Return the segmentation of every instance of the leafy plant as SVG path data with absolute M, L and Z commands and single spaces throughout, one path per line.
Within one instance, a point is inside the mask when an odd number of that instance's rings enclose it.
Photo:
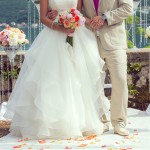
M 6 61 L 5 63 L 4 61 L 4 65 L 3 68 L 0 68 L 0 75 L 4 77 L 4 80 L 15 79 L 17 79 L 20 71 L 20 68 L 18 66 L 14 66 L 14 68 L 12 71 L 11 68 Z
M 132 76 L 132 83 L 134 84 L 128 85 L 128 90 L 131 96 L 132 95 L 134 97 L 139 95 L 141 93 L 136 89 L 136 85 L 135 87 L 137 81 L 138 81 L 139 78 L 138 73 L 139 72 L 141 71 L 142 65 L 141 63 L 128 63 L 128 66 L 127 70 L 128 74 L 131 74 Z
M 142 64 L 140 63 L 129 63 L 128 65 L 127 72 L 130 74 L 134 73 L 138 73 L 141 69 L 142 68 Z
M 134 97 L 139 95 L 141 93 L 137 90 L 136 89 L 136 88 L 133 84 L 128 86 L 128 90 L 131 96 L 132 95 Z
M 145 29 L 140 27 L 137 27 L 136 29 L 136 33 L 139 34 L 141 34 L 141 32 L 144 36 L 145 32 Z
M 126 19 L 127 24 L 132 24 L 133 22 L 133 18 L 134 20 L 133 16 L 131 16 Z M 138 16 L 136 16 L 135 21 L 135 23 L 139 23 L 140 19 Z
M 150 45 L 148 45 L 143 48 L 150 48 Z
M 126 41 L 128 42 L 128 48 L 133 48 L 133 42 L 130 40 Z
M 12 79 L 17 79 L 17 78 L 19 74 L 19 70 L 15 69 L 14 68 L 11 72 L 10 70 L 5 71 L 1 71 L 1 75 L 3 75 L 5 80 Z

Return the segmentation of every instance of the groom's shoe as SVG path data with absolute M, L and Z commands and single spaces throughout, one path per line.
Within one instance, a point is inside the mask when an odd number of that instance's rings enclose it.
M 110 128 L 110 124 L 111 123 L 107 122 L 105 123 L 104 124 L 103 133 L 108 132 Z
M 126 129 L 124 124 L 123 123 L 119 123 L 115 125 L 114 129 L 114 133 L 122 136 L 128 136 L 129 135 L 129 131 Z

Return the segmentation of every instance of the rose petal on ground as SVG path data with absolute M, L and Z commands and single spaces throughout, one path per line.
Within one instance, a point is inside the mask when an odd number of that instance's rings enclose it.
M 80 145 L 78 146 L 80 147 L 85 147 L 89 144 L 82 144 Z
M 30 139 L 29 138 L 25 138 L 24 141 L 29 141 Z
M 50 143 L 54 143 L 55 141 L 56 140 L 52 140 L 51 142 L 50 140 Z
M 13 146 L 14 150 L 15 149 L 23 147 L 20 145 L 16 145 L 18 146 Z
M 43 144 L 46 143 L 46 140 L 38 140 L 39 144 Z
M 102 148 L 106 148 L 107 146 L 106 145 L 102 145 Z
M 65 149 L 72 149 L 72 147 L 66 146 Z
M 95 142 L 91 142 L 88 144 L 97 144 Z
M 76 141 L 85 141 L 85 138 L 78 138 L 76 139 L 74 140 Z
M 88 136 L 84 139 L 89 140 L 93 139 L 97 137 L 97 135 L 90 135 L 92 136 Z
M 18 139 L 18 142 L 23 142 L 23 140 L 22 139 Z

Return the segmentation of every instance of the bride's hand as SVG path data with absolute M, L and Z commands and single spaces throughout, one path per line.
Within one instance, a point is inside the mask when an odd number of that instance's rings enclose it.
M 74 33 L 75 29 L 68 28 L 64 28 L 62 25 L 54 24 L 53 29 L 67 34 L 68 35 Z
M 48 10 L 47 16 L 49 16 L 47 17 L 53 21 L 55 20 L 58 15 L 58 11 L 56 10 Z

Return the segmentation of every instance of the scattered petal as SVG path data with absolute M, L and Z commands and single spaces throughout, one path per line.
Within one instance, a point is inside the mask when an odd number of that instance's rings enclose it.
M 102 145 L 102 148 L 106 148 L 107 146 L 106 145 Z
M 56 140 L 52 140 L 51 142 L 50 140 L 50 143 L 54 143 L 55 141 Z
M 68 140 L 72 140 L 72 138 L 67 138 L 69 139 L 65 139 Z
M 97 144 L 95 142 L 91 142 L 88 144 Z
M 23 140 L 22 139 L 18 139 L 18 142 L 23 142 Z
M 97 135 L 90 135 L 92 136 L 88 136 L 84 139 L 89 140 L 93 139 L 97 137 Z
M 72 149 L 72 147 L 66 146 L 65 149 Z
M 23 146 L 19 145 L 17 146 L 13 146 L 14 149 L 21 148 Z
M 119 142 L 115 142 L 115 144 L 121 144 Z
M 38 140 L 39 144 L 43 144 L 46 143 L 46 140 Z
M 134 132 L 138 132 L 138 130 L 136 129 L 134 129 Z
M 124 139 L 130 139 L 129 136 L 124 136 Z
M 29 141 L 30 139 L 29 138 L 25 138 L 24 141 Z
M 113 150 L 113 148 L 108 148 L 108 150 Z
M 85 139 L 83 138 L 77 138 L 76 141 L 85 141 Z
M 129 150 L 126 148 L 120 148 L 120 150 Z
M 80 145 L 78 146 L 80 147 L 85 147 L 89 144 L 82 144 Z

